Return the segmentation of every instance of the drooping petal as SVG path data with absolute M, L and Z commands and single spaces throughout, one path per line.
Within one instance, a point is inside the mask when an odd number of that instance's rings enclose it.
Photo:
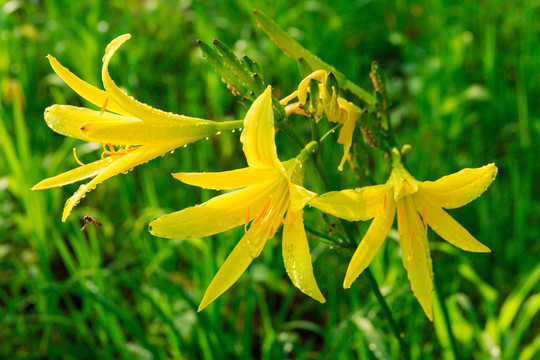
M 342 127 L 339 134 L 338 143 L 343 144 L 344 146 L 344 153 L 338 168 L 340 172 L 343 168 L 346 160 L 347 160 L 352 142 L 353 133 L 355 128 L 355 121 L 349 117 L 345 122 Z
M 256 227 L 249 230 L 242 238 L 229 255 L 211 282 L 205 293 L 198 309 L 198 313 L 201 311 L 232 286 L 245 271 L 254 258 L 252 255 L 252 249 L 250 244 L 256 243 L 260 246 L 257 250 L 258 255 L 266 243 L 266 239 L 262 238 L 264 235 L 260 233 L 261 227 Z
M 419 183 L 419 189 L 426 194 L 435 205 L 448 209 L 458 208 L 465 205 L 478 197 L 488 188 L 495 178 L 497 174 L 497 167 L 492 163 L 479 168 L 467 168 L 453 174 L 445 176 L 435 181 L 427 181 Z
M 394 219 L 396 206 L 393 200 L 391 192 L 387 190 L 388 194 L 388 201 L 383 211 L 376 215 L 364 237 L 357 248 L 348 266 L 343 286 L 345 288 L 349 288 L 359 275 L 364 271 L 374 258 L 387 236 L 391 228 Z
M 34 186 L 31 190 L 40 190 L 63 186 L 69 184 L 89 178 L 98 175 L 100 171 L 108 166 L 115 161 L 114 157 L 106 157 L 106 158 L 84 165 L 50 178 L 45 179 Z
M 130 38 L 129 34 L 120 36 L 110 42 L 106 49 L 106 52 L 103 58 L 102 75 L 102 79 L 104 87 L 110 99 L 118 104 L 123 109 L 127 112 L 143 121 L 149 121 L 153 122 L 160 121 L 171 121 L 188 122 L 192 120 L 184 116 L 171 113 L 160 110 L 140 102 L 131 97 L 118 87 L 111 78 L 108 69 L 109 62 L 116 51 L 122 44 Z
M 189 123 L 171 122 L 167 121 L 161 122 L 148 122 L 136 121 L 132 122 L 120 121 L 110 121 L 88 122 L 81 126 L 80 131 L 91 141 L 103 143 L 110 143 L 122 145 L 138 145 L 149 144 L 158 142 L 171 141 L 186 139 L 187 143 L 210 136 L 227 128 L 228 123 L 221 123 L 202 120 L 198 123 L 191 122 Z
M 296 212 L 288 211 L 285 220 L 285 224 L 283 230 L 282 243 L 282 247 L 284 263 L 288 276 L 296 287 L 302 292 L 320 302 L 324 303 L 325 299 L 319 289 L 314 276 L 310 251 L 303 223 L 303 212 L 301 210 Z
M 109 99 L 107 100 L 108 96 L 106 92 L 91 85 L 81 79 L 72 73 L 66 68 L 59 63 L 57 59 L 48 54 L 47 58 L 56 74 L 71 88 L 79 95 L 88 101 L 101 108 L 105 103 L 107 101 L 107 110 L 125 115 L 130 115 L 113 100 Z
M 116 175 L 130 170 L 136 166 L 147 162 L 160 155 L 170 151 L 184 144 L 180 143 L 174 142 L 150 146 L 143 146 L 136 148 L 125 154 L 121 155 L 115 155 L 111 156 L 113 159 L 109 165 L 105 167 L 89 182 L 79 187 L 79 189 L 66 201 L 63 212 L 62 221 L 65 222 L 71 211 L 89 191 L 93 189 L 102 182 Z
M 398 229 L 402 254 L 402 260 L 410 281 L 412 290 L 422 307 L 427 317 L 433 322 L 432 306 L 433 276 L 432 263 L 427 236 L 427 230 L 415 209 L 412 198 L 407 196 L 397 201 Z
M 234 189 L 249 186 L 268 181 L 272 178 L 282 177 L 282 174 L 274 169 L 257 169 L 249 167 L 230 171 L 199 173 L 178 173 L 172 174 L 175 178 L 187 184 L 201 187 L 207 189 L 221 190 L 224 189 Z
M 317 70 L 312 73 L 313 74 L 308 75 L 305 79 L 302 80 L 298 87 L 298 97 L 300 104 L 305 104 L 307 100 L 307 93 L 309 86 L 310 82 L 312 79 L 321 82 L 326 78 L 326 71 L 324 70 Z
M 371 219 L 379 213 L 392 199 L 388 199 L 388 191 L 392 186 L 384 184 L 355 189 L 351 190 L 335 191 L 323 194 L 308 202 L 308 204 L 322 211 L 346 220 L 355 221 L 363 221 Z
M 244 122 L 244 129 L 240 139 L 243 144 L 243 149 L 249 166 L 257 168 L 263 168 L 272 167 L 285 170 L 278 157 L 275 143 L 274 120 L 274 116 L 272 108 L 272 102 L 271 87 L 268 86 L 264 93 L 259 96 L 252 105 L 246 115 Z
M 445 240 L 455 246 L 463 250 L 473 252 L 490 252 L 490 249 L 478 241 L 463 227 L 439 206 L 435 204 L 430 200 L 432 198 L 420 192 L 415 195 L 416 208 L 424 216 L 427 223 L 435 232 Z
M 62 135 L 88 141 L 88 138 L 84 136 L 80 129 L 81 125 L 88 122 L 110 122 L 112 121 L 122 123 L 136 122 L 140 123 L 137 118 L 105 112 L 100 116 L 100 112 L 86 108 L 67 105 L 54 105 L 49 107 L 45 110 L 44 117 L 47 124 L 52 130 Z
M 196 238 L 208 236 L 225 231 L 245 223 L 253 219 L 260 214 L 269 199 L 272 188 L 272 184 L 268 182 L 264 182 L 247 188 L 217 196 L 202 204 L 187 208 L 183 210 L 162 216 L 151 222 L 149 230 L 153 235 L 168 238 Z

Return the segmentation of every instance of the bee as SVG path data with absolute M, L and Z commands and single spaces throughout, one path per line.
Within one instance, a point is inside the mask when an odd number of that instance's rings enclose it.
M 96 220 L 94 219 L 90 216 L 87 215 L 83 217 L 83 219 L 86 223 L 81 227 L 81 231 L 84 231 L 89 223 L 91 223 L 97 226 L 102 226 L 102 224 Z

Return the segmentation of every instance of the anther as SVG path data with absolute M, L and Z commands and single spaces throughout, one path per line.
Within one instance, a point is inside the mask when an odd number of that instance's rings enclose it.
M 255 223 L 257 223 L 261 218 L 265 216 L 270 205 L 271 201 L 271 197 L 270 197 L 267 202 L 263 209 L 257 218 L 254 222 Z
M 102 117 L 102 116 L 105 111 L 108 104 L 109 98 L 110 97 L 106 97 L 106 98 L 102 107 L 101 108 L 100 113 L 100 117 Z

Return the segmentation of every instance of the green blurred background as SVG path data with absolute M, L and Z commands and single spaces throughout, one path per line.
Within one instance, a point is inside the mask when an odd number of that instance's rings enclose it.
M 180 241 L 151 237 L 146 224 L 157 216 L 205 201 L 218 192 L 201 191 L 172 179 L 170 172 L 231 170 L 245 165 L 237 131 L 188 146 L 105 182 L 87 196 L 62 224 L 62 205 L 80 184 L 35 193 L 28 190 L 39 181 L 77 166 L 71 151 L 75 146 L 83 163 L 98 159 L 101 152 L 91 144 L 54 134 L 43 121 L 43 110 L 54 103 L 89 106 L 54 75 L 45 57 L 49 53 L 89 83 L 100 86 L 101 57 L 108 42 L 122 33 L 132 33 L 132 39 L 121 48 L 110 66 L 113 78 L 139 100 L 167 111 L 217 120 L 241 119 L 247 110 L 228 91 L 218 75 L 202 57 L 195 41 L 217 38 L 229 45 L 239 57 L 245 53 L 260 64 L 265 81 L 273 85 L 278 97 L 292 92 L 302 78 L 297 63 L 279 50 L 256 25 L 251 14 L 254 7 L 262 9 L 299 42 L 370 91 L 369 67 L 377 59 L 386 73 L 397 140 L 413 146 L 406 165 L 418 180 L 432 180 L 466 167 L 478 167 L 494 161 L 499 168 L 497 179 L 481 198 L 451 214 L 493 252 L 489 254 L 465 254 L 429 232 L 437 291 L 434 295 L 435 322 L 430 324 L 413 296 L 401 262 L 395 229 L 370 267 L 400 327 L 414 359 L 536 359 L 540 351 L 539 318 L 540 299 L 538 161 L 540 78 L 539 1 L 354 1 L 244 1 L 11 1 L 0 1 L 0 343 L 0 358 L 81 359 L 85 358 L 272 359 L 398 359 L 399 346 L 380 307 L 362 275 L 348 291 L 341 288 L 351 251 L 310 240 L 316 278 L 328 302 L 321 305 L 296 290 L 284 272 L 279 232 L 237 283 L 212 305 L 198 315 L 195 309 L 212 277 L 244 231 L 239 228 L 211 238 Z M 336 135 L 321 148 L 336 190 L 363 185 L 348 171 L 334 171 L 342 154 Z M 306 208 L 306 225 L 315 232 L 332 233 L 336 220 Z M 385 182 L 389 166 L 376 151 L 367 150 L 377 182 Z M 298 151 L 280 131 L 276 136 L 282 161 Z M 91 215 L 104 225 L 80 232 L 82 216 Z M 321 193 L 321 184 L 308 166 L 305 186 Z

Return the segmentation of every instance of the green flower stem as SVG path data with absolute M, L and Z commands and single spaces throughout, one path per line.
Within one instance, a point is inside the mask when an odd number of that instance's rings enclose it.
M 303 148 L 297 157 L 303 164 L 309 156 L 310 155 L 315 153 L 318 149 L 319 145 L 317 141 L 311 141 Z

